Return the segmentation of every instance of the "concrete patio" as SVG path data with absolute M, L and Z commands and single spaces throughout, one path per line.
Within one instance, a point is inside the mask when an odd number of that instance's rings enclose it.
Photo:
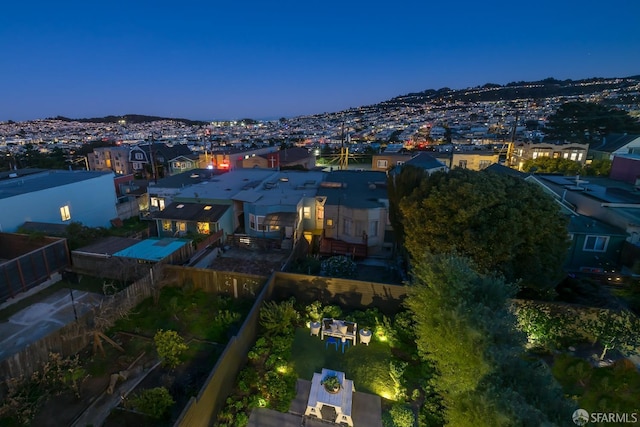
M 296 397 L 292 402 L 289 409 L 289 413 L 283 413 L 264 408 L 257 408 L 251 411 L 248 427 L 327 427 L 336 424 L 328 420 L 335 419 L 335 410 L 329 407 L 322 408 L 323 420 L 304 416 L 311 387 L 311 381 L 298 379 L 296 386 Z M 379 396 L 360 392 L 354 392 L 353 397 L 352 416 L 354 427 L 382 427 L 381 414 L 381 400 Z

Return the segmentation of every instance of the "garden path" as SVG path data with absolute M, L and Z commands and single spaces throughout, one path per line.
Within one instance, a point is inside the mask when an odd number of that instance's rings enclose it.
M 71 427 L 84 427 L 90 425 L 98 426 L 102 425 L 114 408 L 120 404 L 123 399 L 127 397 L 144 378 L 151 372 L 159 366 L 161 362 L 158 362 L 149 369 L 144 370 L 140 367 L 134 368 L 130 371 L 134 373 L 117 386 L 112 394 L 107 394 L 105 390 L 76 420 Z

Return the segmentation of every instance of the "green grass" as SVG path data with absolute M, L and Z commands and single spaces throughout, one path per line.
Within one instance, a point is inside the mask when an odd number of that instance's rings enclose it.
M 322 368 L 326 368 L 345 372 L 347 378 L 353 380 L 355 386 L 358 391 L 375 394 L 387 397 L 393 393 L 393 382 L 389 374 L 389 364 L 393 358 L 389 344 L 372 340 L 368 346 L 360 344 L 346 348 L 343 355 L 340 344 L 337 352 L 334 345 L 325 348 L 326 342 L 315 336 L 310 336 L 307 328 L 296 329 L 292 350 L 291 363 L 299 379 L 311 380 L 314 372 L 321 372 Z
M 572 396 L 579 406 L 590 412 L 640 412 L 640 374 L 632 363 L 623 359 L 609 367 L 595 368 L 587 361 L 568 355 L 560 355 L 555 359 L 552 371 L 554 376 L 563 388 L 565 394 Z
M 153 337 L 158 329 L 175 330 L 186 339 L 193 337 L 198 339 L 220 343 L 226 343 L 228 339 L 228 333 L 229 327 L 242 321 L 250 309 L 250 301 L 229 299 L 229 297 L 206 293 L 201 290 L 186 291 L 181 288 L 173 287 L 166 287 L 161 290 L 158 305 L 154 304 L 152 298 L 146 299 L 133 310 L 127 318 L 119 320 L 113 330 L 127 331 L 149 337 Z M 230 312 L 240 313 L 234 317 L 230 315 L 224 316 Z

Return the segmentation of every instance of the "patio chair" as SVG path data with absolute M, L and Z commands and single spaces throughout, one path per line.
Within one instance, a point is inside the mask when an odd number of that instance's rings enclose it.
M 345 347 L 350 347 L 351 341 L 349 340 L 345 340 L 343 341 L 342 342 L 342 353 L 346 352 L 345 351 Z
M 339 343 L 337 339 L 333 337 L 330 337 L 326 339 L 325 349 L 328 349 L 328 347 L 330 344 L 335 346 L 335 350 L 338 351 L 338 347 Z

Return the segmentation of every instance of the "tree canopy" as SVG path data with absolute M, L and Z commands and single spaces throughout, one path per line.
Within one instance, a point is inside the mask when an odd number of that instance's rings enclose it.
M 402 218 L 402 214 L 400 211 L 400 204 L 401 200 L 409 196 L 415 189 L 419 187 L 423 180 L 428 179 L 428 174 L 424 169 L 411 165 L 403 165 L 400 173 L 395 173 L 396 171 L 389 173 L 387 180 L 387 189 L 389 201 L 389 220 L 397 237 L 398 243 L 402 246 L 404 238 L 404 232 Z
M 478 273 L 469 259 L 449 254 L 425 255 L 415 260 L 413 267 L 413 280 L 406 303 L 414 316 L 417 346 L 421 357 L 433 363 L 437 371 L 436 386 L 443 399 L 448 425 L 469 425 L 470 420 L 476 426 L 535 426 L 566 423 L 573 409 L 571 403 L 563 398 L 562 391 L 543 362 L 533 362 L 522 357 L 525 338 L 516 328 L 516 317 L 507 309 L 507 300 L 516 293 L 516 287 L 497 276 Z
M 546 127 L 547 136 L 553 139 L 566 140 L 571 142 L 590 143 L 600 142 L 603 135 L 610 133 L 635 132 L 640 132 L 640 123 L 623 110 L 609 108 L 600 104 L 575 101 L 562 104 L 555 113 L 549 117 Z
M 524 162 L 523 169 L 526 172 L 549 173 L 560 173 L 564 175 L 575 175 L 581 172 L 583 166 L 578 162 L 562 158 L 539 157 L 535 159 L 529 159 Z
M 521 281 L 521 286 L 543 293 L 555 286 L 563 273 L 561 269 L 568 247 L 567 218 L 562 215 L 555 201 L 539 187 L 517 178 L 487 171 L 478 172 L 460 168 L 456 168 L 447 173 L 437 172 L 423 180 L 411 194 L 400 201 L 405 246 L 413 259 L 420 259 L 426 253 L 443 253 L 456 252 L 472 259 L 481 272 L 499 272 L 510 282 Z

